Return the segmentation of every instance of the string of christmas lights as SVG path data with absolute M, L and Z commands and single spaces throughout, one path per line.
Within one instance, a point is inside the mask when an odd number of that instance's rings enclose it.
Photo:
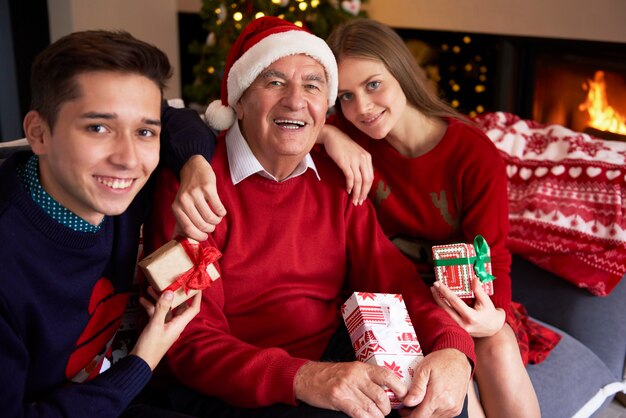
M 495 90 L 498 47 L 496 38 L 481 34 L 468 34 L 456 32 L 435 31 L 411 29 L 397 29 L 400 36 L 404 39 L 419 65 L 424 69 L 435 91 L 453 107 L 462 113 L 472 117 L 485 112 L 494 110 L 495 98 Z
M 485 112 L 486 108 L 484 102 L 488 88 L 488 66 L 484 64 L 482 54 L 472 48 L 472 37 L 468 35 L 461 35 L 459 40 L 451 43 L 441 43 L 440 50 L 443 58 L 441 71 L 446 74 L 447 84 L 440 83 L 440 87 L 443 91 L 442 93 L 452 106 L 471 117 L 474 117 L 479 114 Z

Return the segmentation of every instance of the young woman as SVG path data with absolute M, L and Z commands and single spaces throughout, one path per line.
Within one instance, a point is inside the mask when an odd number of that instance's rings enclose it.
M 470 416 L 540 417 L 539 404 L 525 367 L 529 359 L 528 340 L 527 316 L 523 308 L 511 302 L 510 254 L 505 247 L 508 225 L 507 179 L 503 162 L 493 143 L 467 120 L 447 105 L 431 91 L 425 75 L 399 36 L 391 28 L 370 19 L 354 19 L 335 29 L 327 41 L 337 58 L 339 71 L 339 92 L 335 114 L 329 120 L 321 140 L 326 147 L 348 135 L 371 154 L 374 170 L 374 180 L 369 196 L 374 201 L 380 223 L 388 236 L 415 264 L 424 279 L 434 281 L 431 247 L 438 244 L 473 241 L 476 235 L 481 234 L 490 245 L 495 291 L 491 297 L 487 296 L 478 282 L 472 283 L 476 298 L 467 304 L 447 289 L 435 283 L 433 290 L 437 303 L 474 337 L 477 356 L 474 377 L 480 392 L 480 401 L 470 384 Z M 557 342 L 554 335 L 546 351 Z

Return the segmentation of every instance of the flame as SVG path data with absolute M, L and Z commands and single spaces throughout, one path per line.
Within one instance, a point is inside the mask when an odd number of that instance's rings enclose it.
M 622 116 L 612 107 L 608 103 L 606 92 L 606 85 L 603 71 L 595 71 L 594 80 L 588 80 L 588 86 L 583 84 L 583 89 L 588 90 L 588 94 L 585 102 L 579 105 L 579 110 L 583 111 L 587 110 L 589 114 L 589 126 L 603 131 L 607 131 L 623 135 L 626 135 L 626 117 Z

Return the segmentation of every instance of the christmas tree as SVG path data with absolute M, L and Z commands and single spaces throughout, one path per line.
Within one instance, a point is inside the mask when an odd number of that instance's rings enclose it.
M 332 28 L 348 19 L 356 17 L 366 17 L 366 13 L 360 6 L 368 0 L 341 1 L 337 0 L 235 0 L 231 1 L 217 0 L 203 0 L 200 12 L 204 28 L 208 34 L 205 42 L 194 41 L 189 46 L 189 53 L 199 58 L 193 69 L 195 78 L 193 84 L 184 86 L 184 94 L 186 101 L 204 105 L 219 97 L 221 81 L 228 51 L 243 28 L 253 19 L 263 16 L 278 16 L 306 29 L 325 40 Z

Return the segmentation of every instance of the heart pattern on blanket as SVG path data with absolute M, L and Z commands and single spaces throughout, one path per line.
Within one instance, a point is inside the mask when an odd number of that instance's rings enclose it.
M 514 165 L 507 165 L 506 170 L 507 170 L 507 174 L 509 178 L 513 177 L 517 172 L 518 171 L 518 167 Z
M 605 174 L 607 178 L 607 179 L 612 180 L 616 178 L 621 174 L 620 171 L 621 170 L 608 170 Z
M 597 176 L 598 175 L 602 172 L 602 169 L 598 167 L 588 167 L 586 170 L 587 175 L 592 178 Z
M 564 173 L 565 171 L 565 167 L 562 165 L 558 165 L 553 167 L 552 167 L 551 171 L 553 175 L 558 176 Z
M 528 180 L 532 175 L 532 170 L 528 168 L 522 168 L 519 173 L 521 178 L 525 180 Z
M 580 176 L 582 172 L 582 168 L 580 167 L 571 167 L 568 172 L 569 174 L 572 178 L 576 178 Z
M 510 230 L 507 239 L 507 246 L 511 252 L 522 256 L 563 279 L 598 296 L 606 296 L 623 278 L 626 271 L 626 217 L 622 216 L 626 208 L 626 143 L 601 139 L 557 125 L 547 125 L 531 120 L 524 120 L 513 114 L 497 112 L 473 118 L 493 142 L 505 160 L 508 177 L 509 217 Z M 530 178 L 528 168 L 534 175 Z

